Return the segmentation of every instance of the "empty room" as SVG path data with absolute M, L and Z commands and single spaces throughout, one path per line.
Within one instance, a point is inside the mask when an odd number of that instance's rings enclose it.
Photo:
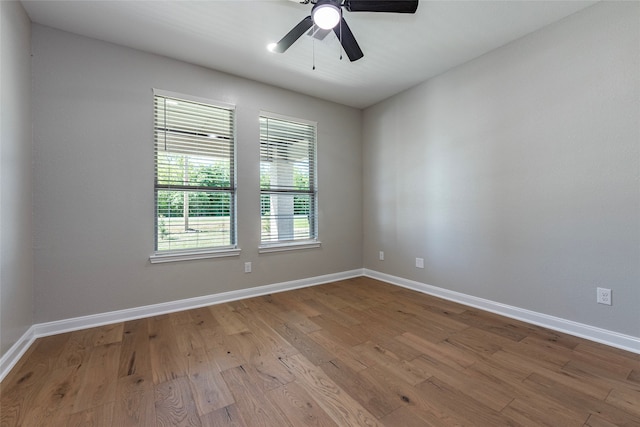
M 2 0 L 0 6 L 0 425 L 14 426 L 640 426 L 640 1 L 219 0 L 215 1 L 112 1 Z

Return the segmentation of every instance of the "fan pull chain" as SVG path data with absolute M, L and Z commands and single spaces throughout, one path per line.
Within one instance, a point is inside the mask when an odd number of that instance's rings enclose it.
M 341 60 L 343 59 L 342 48 L 342 21 L 343 23 L 342 14 L 342 9 L 340 9 L 340 14 L 339 31 L 340 35 L 339 40 L 340 38 L 339 48 L 339 54 L 340 52 L 339 59 Z
M 312 36 L 312 70 L 314 70 L 316 69 L 315 62 L 315 37 Z M 312 28 L 312 35 L 315 34 L 316 27 L 315 22 Z

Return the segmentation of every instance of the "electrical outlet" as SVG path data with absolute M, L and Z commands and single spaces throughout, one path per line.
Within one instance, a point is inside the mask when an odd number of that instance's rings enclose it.
M 384 260 L 384 251 L 379 251 L 379 260 L 382 261 Z
M 244 265 L 244 272 L 247 273 L 251 273 L 252 271 L 252 263 L 250 262 L 245 262 Z
M 422 258 L 416 258 L 415 264 L 416 266 L 416 268 L 424 268 L 424 259 Z
M 597 303 L 602 304 L 608 305 L 612 305 L 612 293 L 611 289 L 597 287 Z

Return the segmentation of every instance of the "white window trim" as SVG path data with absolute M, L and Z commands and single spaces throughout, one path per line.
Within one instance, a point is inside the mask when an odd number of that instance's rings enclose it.
M 308 249 L 317 248 L 321 247 L 321 242 L 318 240 L 313 240 L 309 241 L 303 241 L 281 242 L 276 243 L 272 244 L 264 244 L 259 246 L 258 251 L 260 253 L 270 253 L 287 251 Z
M 286 121 L 290 121 L 296 123 L 304 124 L 316 127 L 317 128 L 318 122 L 316 121 L 301 118 L 290 116 L 284 115 L 263 110 L 261 110 L 258 117 L 265 117 L 278 120 Z
M 153 88 L 153 95 L 179 99 L 213 106 L 228 109 L 236 109 L 236 105 L 206 98 L 180 93 L 159 89 Z
M 241 248 L 232 247 L 234 248 L 217 249 L 213 250 L 193 250 L 189 251 L 161 252 L 156 252 L 149 257 L 149 261 L 153 264 L 162 263 L 205 259 L 240 256 Z

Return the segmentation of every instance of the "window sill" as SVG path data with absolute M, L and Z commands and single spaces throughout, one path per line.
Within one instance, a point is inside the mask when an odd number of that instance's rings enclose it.
M 242 250 L 238 248 L 228 248 L 224 249 L 214 249 L 195 251 L 183 251 L 177 252 L 157 253 L 153 254 L 149 257 L 149 261 L 153 264 L 170 262 L 194 260 L 216 258 L 238 256 Z
M 263 245 L 259 246 L 258 251 L 260 253 L 268 253 L 288 251 L 295 250 L 299 250 L 306 249 L 317 248 L 321 246 L 321 241 L 305 241 L 303 242 L 297 242 L 279 243 Z

